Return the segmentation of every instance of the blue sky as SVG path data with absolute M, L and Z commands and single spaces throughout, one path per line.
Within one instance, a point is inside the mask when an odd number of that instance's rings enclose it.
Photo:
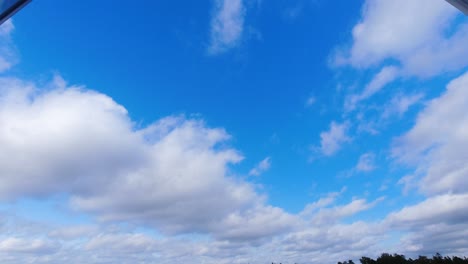
M 462 255 L 468 251 L 468 180 L 468 49 L 468 19 L 443 0 L 368 0 L 364 1 L 278 0 L 143 1 L 137 6 L 118 1 L 35 1 L 31 3 L 0 28 L 0 231 L 0 257 L 10 263 L 221 263 L 327 263 L 385 252 L 397 252 L 413 256 L 436 253 Z

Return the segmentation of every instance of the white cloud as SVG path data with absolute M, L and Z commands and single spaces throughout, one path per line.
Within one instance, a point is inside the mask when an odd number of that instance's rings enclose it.
M 318 210 L 326 207 L 333 204 L 340 195 L 346 191 L 347 190 L 344 186 L 340 192 L 332 192 L 321 198 L 317 201 L 306 205 L 304 209 L 301 213 L 300 215 L 303 217 L 309 217 L 313 215 Z
M 367 0 L 364 7 L 361 21 L 353 28 L 353 37 L 354 41 L 351 52 L 351 62 L 355 65 L 361 65 L 365 66 L 377 63 L 389 57 L 396 57 L 404 55 L 425 45 L 425 43 L 438 37 L 444 28 L 456 14 L 456 10 L 445 2 L 436 0 L 419 0 L 409 1 L 399 0 L 393 1 L 371 0 Z
M 376 155 L 372 152 L 369 152 L 362 154 L 359 158 L 356 165 L 352 168 L 341 172 L 338 177 L 351 177 L 358 174 L 363 173 L 368 173 L 373 171 L 378 167 L 375 163 Z
M 54 250 L 17 254 L 7 249 L 2 253 L 9 256 L 9 263 L 90 263 L 185 263 L 189 262 L 206 263 L 260 263 L 278 261 L 293 261 L 306 263 L 312 258 L 327 263 L 334 263 L 330 256 L 337 260 L 374 249 L 383 235 L 381 226 L 372 223 L 358 222 L 347 224 L 339 223 L 342 218 L 372 208 L 377 201 L 369 202 L 358 198 L 347 204 L 335 206 L 334 201 L 323 203 L 321 199 L 310 204 L 322 204 L 310 215 L 305 216 L 307 221 L 292 220 L 297 224 L 291 227 L 290 220 L 280 209 L 272 207 L 264 207 L 243 212 L 244 215 L 232 214 L 219 226 L 225 228 L 225 237 L 194 236 L 194 238 L 177 236 L 166 236 L 145 234 L 127 226 L 116 225 L 86 226 L 56 226 L 28 223 L 37 226 L 27 231 L 19 227 L 25 226 L 22 221 L 11 221 L 12 226 L 2 230 L 2 234 L 15 235 L 25 241 L 38 241 L 39 236 L 50 245 L 54 245 Z M 270 237 L 271 229 L 283 231 L 274 237 Z M 311 225 L 310 220 L 315 218 L 328 219 L 328 221 L 316 221 Z M 330 197 L 339 195 L 339 193 L 326 195 Z M 254 234 L 248 227 L 255 227 Z M 68 228 L 72 232 L 65 232 Z
M 262 239 L 270 239 L 272 234 L 281 234 L 291 230 L 299 223 L 299 219 L 294 216 L 286 214 L 282 209 L 270 206 L 262 206 L 240 213 L 234 213 L 225 218 L 219 227 L 219 239 L 226 239 L 232 241 L 242 241 L 250 243 L 255 243 Z
M 290 234 L 282 240 L 274 245 L 275 247 L 272 253 L 277 252 L 285 252 L 284 255 L 292 263 L 333 263 L 345 259 L 357 259 L 364 255 L 372 256 L 378 252 L 383 252 L 383 250 L 388 250 L 388 246 L 386 249 L 379 243 L 386 237 L 385 228 L 378 224 L 373 224 L 362 222 L 357 222 L 350 224 L 339 224 L 328 226 L 313 226 Z M 330 259 L 337 260 L 332 262 Z
M 414 105 L 418 103 L 424 98 L 424 94 L 420 93 L 415 93 L 417 94 L 411 94 L 407 95 L 399 94 L 393 97 L 389 103 L 385 107 L 383 111 L 382 117 L 384 118 L 388 118 L 394 115 L 401 117 Z
M 326 223 L 330 224 L 334 222 L 337 223 L 344 218 L 354 215 L 360 212 L 368 210 L 372 208 L 385 198 L 379 198 L 369 204 L 365 199 L 356 199 L 345 205 L 332 207 L 333 208 L 322 208 L 313 216 L 311 220 L 314 225 L 323 225 Z
M 366 154 L 361 155 L 355 168 L 357 171 L 362 172 L 369 172 L 375 170 L 376 167 L 375 162 L 375 154 L 373 153 L 364 153 Z
M 449 84 L 445 93 L 441 96 L 429 102 L 424 110 L 420 112 L 413 128 L 400 138 L 396 140 L 393 150 L 393 156 L 400 161 L 410 165 L 416 166 L 415 174 L 411 179 L 416 180 L 422 179 L 418 184 L 420 190 L 427 194 L 432 194 L 449 192 L 458 193 L 465 192 L 468 188 L 468 182 L 466 178 L 468 174 L 468 115 L 468 89 L 468 72 Z
M 462 255 L 467 250 L 468 234 L 468 205 L 466 202 L 468 198 L 468 194 L 448 194 L 438 195 L 429 198 L 415 205 L 407 206 L 400 210 L 389 215 L 385 220 L 385 224 L 389 226 L 392 230 L 399 230 L 405 232 L 400 241 L 400 252 L 412 254 L 433 254 L 433 252 L 444 252 L 444 254 L 457 255 Z
M 468 52 L 466 48 L 466 44 L 468 41 L 468 24 L 465 23 L 459 27 L 453 35 L 449 37 L 440 39 L 427 43 L 427 45 L 417 50 L 409 56 L 404 58 L 405 71 L 411 74 L 427 77 L 436 76 L 437 74 L 454 71 L 462 69 L 468 65 Z
M 391 214 L 386 219 L 393 225 L 402 226 L 406 228 L 425 226 L 425 225 L 437 223 L 446 223 L 450 224 L 461 223 L 466 223 L 468 220 L 468 203 L 466 202 L 468 199 L 468 193 L 463 194 L 447 194 L 431 197 L 416 205 L 405 207 L 399 211 Z
M 329 225 L 335 223 L 339 223 L 342 219 L 347 217 L 352 216 L 360 212 L 368 210 L 372 208 L 382 201 L 384 200 L 383 196 L 371 202 L 368 202 L 364 199 L 354 199 L 347 204 L 343 205 L 335 205 L 338 198 L 347 190 L 344 186 L 340 192 L 332 192 L 321 198 L 315 202 L 306 205 L 302 212 L 299 214 L 302 218 L 307 219 L 312 222 L 314 226 Z
M 402 118 L 408 110 L 417 105 L 423 103 L 424 95 L 423 93 L 410 93 L 406 94 L 399 92 L 391 98 L 388 102 L 380 104 L 371 103 L 367 105 L 364 105 L 357 110 L 354 116 L 356 124 L 356 129 L 358 132 L 362 132 L 374 135 L 378 135 L 391 125 L 395 121 Z M 349 107 L 349 105 L 344 105 Z
M 468 187 L 466 179 L 468 175 L 468 117 L 466 113 L 468 113 L 468 73 L 465 74 L 450 82 L 445 92 L 439 97 L 428 102 L 425 108 L 419 114 L 413 127 L 401 137 L 396 140 L 392 152 L 393 158 L 415 169 L 414 173 L 403 177 L 399 182 L 405 185 L 405 192 L 412 188 L 418 188 L 426 197 L 423 201 L 389 214 L 385 220 L 391 229 L 405 232 L 400 242 L 403 252 L 426 254 L 436 251 L 456 255 L 465 253 L 467 248 L 468 210 Z
M 350 111 L 354 110 L 358 103 L 369 98 L 378 92 L 387 85 L 392 82 L 399 77 L 399 68 L 394 66 L 386 66 L 380 70 L 362 92 L 362 93 L 349 96 L 345 102 L 345 110 Z
M 66 240 L 78 239 L 89 236 L 95 234 L 99 232 L 99 228 L 97 226 L 87 225 L 83 225 L 79 226 L 71 226 L 56 228 L 50 232 L 49 231 L 48 236 L 52 238 L 56 238 Z
M 8 237 L 10 238 L 0 239 L 0 256 L 5 253 L 12 254 L 18 254 L 16 253 L 25 254 L 33 254 L 38 255 L 49 254 L 59 249 L 57 245 L 49 241 L 38 239 L 28 239 L 13 237 Z
M 379 223 L 363 222 L 359 221 L 346 224 L 342 220 L 374 207 L 384 199 L 380 198 L 370 202 L 363 199 L 356 199 L 346 204 L 340 205 L 336 205 L 336 200 L 345 190 L 345 188 L 338 192 L 330 193 L 317 201 L 307 205 L 300 214 L 305 220 L 306 224 L 272 243 L 271 248 L 273 257 L 279 252 L 280 256 L 276 259 L 286 259 L 292 263 L 311 263 L 315 262 L 326 263 L 333 263 L 330 258 L 336 261 L 366 255 L 373 255 L 372 251 L 378 252 L 381 251 L 380 243 L 385 240 L 387 230 L 385 226 Z
M 254 176 L 258 176 L 264 173 L 270 169 L 271 165 L 271 157 L 268 157 L 264 159 L 253 168 L 250 170 L 249 175 Z
M 327 156 L 331 156 L 340 150 L 343 144 L 350 141 L 350 139 L 347 134 L 349 127 L 348 123 L 344 123 L 340 124 L 335 122 L 331 122 L 329 131 L 322 132 L 320 135 L 321 141 L 320 149 L 322 153 Z
M 101 250 L 105 249 L 111 252 L 118 252 L 122 254 L 142 253 L 150 251 L 155 251 L 157 244 L 154 239 L 151 238 L 142 234 L 101 234 L 91 238 L 84 246 L 85 249 L 90 250 L 95 250 L 97 249 Z
M 383 197 L 369 202 L 363 199 L 356 199 L 347 204 L 335 205 L 336 199 L 341 193 L 332 193 L 312 203 L 314 209 L 303 216 L 306 221 L 298 222 L 296 228 L 284 230 L 284 234 L 271 238 L 262 235 L 270 228 L 276 229 L 284 227 L 272 225 L 276 217 L 285 218 L 283 213 L 255 213 L 246 218 L 255 223 L 257 235 L 250 237 L 251 232 L 243 233 L 246 227 L 242 217 L 233 216 L 228 219 L 229 224 L 224 224 L 228 231 L 240 238 L 225 240 L 221 238 L 214 240 L 207 237 L 198 237 L 194 239 L 179 237 L 154 237 L 143 233 L 116 227 L 108 228 L 101 226 L 98 231 L 86 232 L 83 237 L 67 236 L 54 236 L 54 241 L 47 237 L 41 240 L 55 246 L 53 251 L 42 251 L 36 253 L 16 254 L 6 249 L 3 253 L 10 258 L 6 263 L 46 263 L 115 263 L 184 263 L 188 262 L 221 263 L 255 263 L 286 262 L 307 263 L 311 261 L 331 264 L 339 260 L 362 257 L 362 255 L 373 256 L 378 253 L 390 250 L 412 255 L 421 253 L 434 254 L 430 250 L 436 249 L 446 253 L 463 253 L 466 246 L 466 212 L 466 195 L 444 195 L 413 206 L 409 206 L 392 214 L 384 221 L 342 223 L 343 219 L 372 208 L 381 202 Z M 404 232 L 396 248 L 387 242 L 395 239 L 389 234 L 394 231 Z M 51 234 L 55 227 L 51 227 L 36 231 Z M 22 241 L 39 241 L 35 238 L 26 238 Z M 84 228 L 69 226 L 73 230 L 79 230 Z M 266 210 L 278 211 L 272 207 Z M 259 241 L 258 237 L 266 238 Z
M 231 176 L 229 172 L 229 166 L 243 160 L 239 153 L 225 144 L 231 137 L 222 129 L 207 128 L 202 120 L 193 120 L 182 117 L 168 117 L 139 130 L 127 115 L 127 110 L 107 96 L 81 87 L 64 87 L 65 83 L 59 77 L 45 90 L 37 89 L 34 83 L 29 83 L 16 79 L 0 78 L 0 162 L 0 198 L 4 200 L 14 200 L 25 197 L 49 197 L 56 194 L 69 194 L 74 208 L 94 214 L 103 221 L 125 221 L 153 227 L 164 233 L 204 233 L 226 238 L 248 236 L 249 229 L 253 234 L 266 225 L 257 219 L 269 218 L 273 227 L 293 225 L 285 222 L 284 218 L 293 221 L 283 210 L 265 205 L 265 197 L 255 191 L 254 186 Z M 237 216 L 237 221 L 243 221 L 242 235 L 237 235 L 223 227 L 232 216 Z M 281 228 L 269 228 L 269 235 L 281 232 Z M 266 236 L 266 231 L 258 235 Z
M 240 41 L 242 37 L 244 29 L 244 21 L 246 12 L 243 0 L 215 0 L 215 11 L 211 23 L 211 43 L 208 51 L 212 54 L 218 54 L 236 46 Z
M 3 37 L 10 37 L 10 35 L 14 29 L 15 28 L 13 23 L 11 19 L 9 19 L 3 23 L 0 27 L 0 36 Z
M 454 21 L 459 12 L 445 1 L 433 0 L 416 0 L 412 1 L 398 0 L 393 1 L 373 0 L 367 0 L 364 6 L 361 21 L 354 26 L 353 33 L 353 42 L 350 49 L 341 52 L 335 59 L 336 64 L 349 63 L 358 68 L 376 66 L 389 58 L 398 60 L 402 64 L 404 73 L 426 77 L 435 75 L 442 72 L 460 69 L 468 65 L 468 51 L 464 48 L 468 39 L 467 25 L 462 25 L 456 28 L 452 34 L 446 34 L 453 26 Z
M 21 81 L 17 79 L 0 78 L 0 140 L 2 147 L 0 151 L 0 171 L 3 176 L 0 182 L 0 197 L 4 199 L 14 199 L 23 195 L 36 197 L 63 192 L 90 193 L 100 191 L 113 176 L 139 165 L 143 160 L 144 147 L 141 136 L 132 132 L 132 124 L 128 118 L 126 110 L 107 96 L 75 87 L 69 89 L 57 88 L 48 92 L 36 90 L 34 84 Z
M 434 222 L 430 224 L 422 226 L 415 232 L 410 233 L 404 236 L 401 240 L 400 249 L 398 252 L 408 252 L 405 254 L 418 255 L 430 255 L 435 254 L 432 252 L 444 252 L 445 255 L 458 256 L 464 256 L 468 249 L 468 224 L 464 223 L 457 224 L 449 223 L 436 223 Z

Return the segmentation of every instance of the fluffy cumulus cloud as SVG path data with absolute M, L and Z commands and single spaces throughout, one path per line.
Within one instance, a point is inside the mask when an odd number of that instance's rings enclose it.
M 132 125 L 127 116 L 124 108 L 118 105 L 108 97 L 94 92 L 81 90 L 77 87 L 69 89 L 61 87 L 45 92 L 40 92 L 33 84 L 10 78 L 1 78 L 0 93 L 0 141 L 3 147 L 0 152 L 0 168 L 2 176 L 0 187 L 0 198 L 5 199 L 13 199 L 24 196 L 39 197 L 61 192 L 85 193 L 90 194 L 104 189 L 109 178 L 133 166 L 137 167 L 142 160 L 143 146 L 138 136 L 132 133 Z
M 367 0 L 364 5 L 361 21 L 355 25 L 352 32 L 353 40 L 350 48 L 341 49 L 335 58 L 335 64 L 350 64 L 359 68 L 366 68 L 378 65 L 387 59 L 395 59 L 402 65 L 404 74 L 415 75 L 424 77 L 431 76 L 444 72 L 461 69 L 468 64 L 468 51 L 464 48 L 468 39 L 467 24 L 455 24 L 456 17 L 461 13 L 445 1 L 433 0 L 398 1 Z M 450 35 L 447 31 L 451 31 Z
M 203 121 L 174 116 L 164 118 L 144 128 L 139 128 L 129 119 L 126 109 L 107 96 L 81 87 L 65 87 L 63 81 L 58 78 L 45 90 L 38 89 L 34 84 L 11 78 L 0 78 L 0 85 L 0 161 L 0 197 L 5 201 L 28 197 L 38 198 L 61 194 L 70 195 L 73 208 L 94 214 L 103 221 L 127 221 L 154 227 L 165 233 L 208 233 L 228 239 L 272 235 L 290 226 L 294 219 L 282 210 L 265 205 L 265 197 L 257 192 L 251 184 L 230 176 L 229 166 L 242 160 L 242 156 L 226 144 L 230 136 L 222 129 L 207 128 Z M 234 232 L 236 226 L 242 226 L 241 235 Z
M 244 4 L 244 0 L 215 0 L 215 5 L 213 17 L 211 23 L 211 41 L 209 51 L 212 54 L 216 54 L 221 53 L 237 45 L 241 40 L 244 30 L 244 22 L 246 11 Z

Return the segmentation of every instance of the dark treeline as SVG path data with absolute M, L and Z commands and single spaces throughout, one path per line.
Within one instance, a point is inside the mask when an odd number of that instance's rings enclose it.
M 371 258 L 367 257 L 363 257 L 359 260 L 361 264 L 468 264 L 468 259 L 465 257 L 462 258 L 454 256 L 452 257 L 446 256 L 442 256 L 438 253 L 431 258 L 424 256 L 419 256 L 417 259 L 407 258 L 404 255 L 383 253 L 382 255 L 375 260 Z M 338 264 L 356 264 L 351 260 L 341 262 L 336 263 Z
M 463 258 L 455 256 L 450 257 L 448 256 L 443 256 L 438 253 L 431 258 L 424 256 L 419 256 L 417 259 L 407 258 L 404 255 L 384 253 L 375 260 L 371 258 L 365 256 L 359 259 L 361 264 L 468 264 L 468 258 L 464 257 Z M 348 260 L 343 262 L 337 262 L 337 264 L 357 264 L 352 260 Z M 282 264 L 280 263 L 273 263 L 271 264 Z

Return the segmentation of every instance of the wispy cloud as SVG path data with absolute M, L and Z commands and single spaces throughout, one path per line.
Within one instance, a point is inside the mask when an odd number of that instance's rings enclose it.
M 11 18 L 3 23 L 0 27 L 0 73 L 4 72 L 8 70 L 16 64 L 18 60 L 15 50 L 11 41 L 11 34 L 15 28 L 13 24 Z
M 374 77 L 361 93 L 352 95 L 347 98 L 345 102 L 345 110 L 350 111 L 354 110 L 357 106 L 358 103 L 371 97 L 378 92 L 387 85 L 394 81 L 394 80 L 398 78 L 399 74 L 399 68 L 392 66 L 387 66 L 380 70 Z
M 306 101 L 305 106 L 308 107 L 312 106 L 313 105 L 317 102 L 317 100 L 315 96 L 310 96 Z
M 369 172 L 373 171 L 376 167 L 375 162 L 375 154 L 370 152 L 362 155 L 361 155 L 355 168 L 356 171 L 361 172 Z
M 399 94 L 393 97 L 388 105 L 386 105 L 383 111 L 382 117 L 384 118 L 388 118 L 395 115 L 399 117 L 403 116 L 411 107 L 417 104 L 424 98 L 424 94 L 422 93 L 417 93 L 415 94 L 411 94 L 407 95 Z
M 211 42 L 208 50 L 210 54 L 218 54 L 236 46 L 241 40 L 244 30 L 244 23 L 246 11 L 243 0 L 215 0 L 215 9 L 211 24 Z
M 359 174 L 372 172 L 373 171 L 377 168 L 376 161 L 375 163 L 376 155 L 372 152 L 368 152 L 363 154 L 359 157 L 359 158 L 355 166 L 347 170 L 343 171 L 339 173 L 339 177 L 344 177 L 346 178 L 354 176 Z
M 264 173 L 270 169 L 271 165 L 271 158 L 269 157 L 267 157 L 260 162 L 253 168 L 249 171 L 249 175 L 252 176 L 258 176 Z

